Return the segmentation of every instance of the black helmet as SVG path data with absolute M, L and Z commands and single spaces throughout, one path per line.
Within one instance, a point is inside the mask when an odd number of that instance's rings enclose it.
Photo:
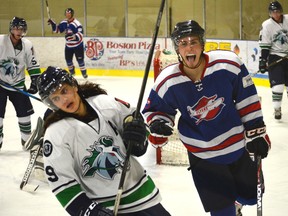
M 13 18 L 10 22 L 9 28 L 9 32 L 11 33 L 13 32 L 11 32 L 14 27 L 18 27 L 16 28 L 18 29 L 22 28 L 23 29 L 23 33 L 22 36 L 25 36 L 27 32 L 27 24 L 25 19 L 17 17 L 13 17 Z
M 72 86 L 78 86 L 78 84 L 75 78 L 69 73 L 65 70 L 58 67 L 49 66 L 39 77 L 37 80 L 37 87 L 39 92 L 38 92 L 40 96 L 42 101 L 49 107 L 54 110 L 58 109 L 49 98 L 50 95 L 62 86 L 63 83 L 66 83 Z
M 180 22 L 176 24 L 172 33 L 171 36 L 172 41 L 176 50 L 178 49 L 179 38 L 180 40 L 181 38 L 194 35 L 194 36 L 198 36 L 200 41 L 203 46 L 205 42 L 204 36 L 205 32 L 204 30 L 196 21 L 192 20 L 187 20 L 189 21 Z
M 66 9 L 65 10 L 64 15 L 66 15 L 66 13 L 70 13 L 72 18 L 74 15 L 74 10 L 72 8 L 68 8 Z
M 274 1 L 270 3 L 268 9 L 269 13 L 275 10 L 279 10 L 282 14 L 283 10 L 283 9 L 281 5 L 278 1 Z

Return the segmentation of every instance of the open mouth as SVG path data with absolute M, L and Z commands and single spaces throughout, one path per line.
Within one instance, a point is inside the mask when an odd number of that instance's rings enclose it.
M 187 62 L 194 62 L 196 58 L 196 55 L 194 54 L 190 54 L 186 55 L 186 58 Z

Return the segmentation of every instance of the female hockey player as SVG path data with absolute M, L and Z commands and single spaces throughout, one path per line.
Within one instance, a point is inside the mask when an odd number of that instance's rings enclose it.
M 263 120 L 260 102 L 253 82 L 246 68 L 237 55 L 230 51 L 212 51 L 204 54 L 204 30 L 196 21 L 190 20 L 176 24 L 171 37 L 180 62 L 164 69 L 157 78 L 149 96 L 148 101 L 143 111 L 151 132 L 149 139 L 154 145 L 167 143 L 167 137 L 172 134 L 172 128 L 177 110 L 181 113 L 178 125 L 180 139 L 188 151 L 190 166 L 194 182 L 205 210 L 213 216 L 235 216 L 236 209 L 234 204 L 236 200 L 246 205 L 252 205 L 256 203 L 257 179 L 257 165 L 249 156 L 249 152 L 265 159 L 270 148 L 270 143 Z M 236 215 L 242 215 L 239 211 Z
M 44 163 L 47 180 L 58 200 L 70 215 L 81 216 L 87 215 L 94 216 L 107 216 L 114 215 L 112 211 L 126 154 L 127 143 L 133 143 L 132 155 L 129 159 L 129 163 L 119 209 L 119 215 L 136 216 L 170 216 L 160 203 L 161 198 L 158 189 L 134 156 L 142 156 L 147 150 L 146 128 L 143 118 L 133 119 L 133 110 L 129 104 L 110 96 L 97 84 L 88 82 L 79 85 L 74 77 L 66 71 L 56 67 L 48 67 L 39 78 L 37 82 L 40 97 L 45 104 L 54 111 L 47 117 L 44 127 L 45 131 L 44 140 Z

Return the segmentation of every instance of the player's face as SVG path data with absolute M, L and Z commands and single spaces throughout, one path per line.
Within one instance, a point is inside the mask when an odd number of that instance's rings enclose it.
M 275 10 L 270 12 L 270 16 L 278 23 L 280 23 L 282 18 L 282 12 L 279 10 Z
M 65 16 L 67 20 L 70 20 L 72 18 L 72 14 L 69 12 L 65 12 Z
M 199 61 L 203 50 L 203 46 L 200 41 L 198 36 L 191 36 L 190 37 L 186 37 L 179 40 L 178 47 L 178 51 L 180 55 L 181 55 L 183 60 L 187 65 L 188 66 L 192 68 L 196 66 L 197 65 Z
M 78 89 L 76 86 L 72 86 L 67 84 L 63 84 L 63 85 L 49 96 L 49 98 L 53 103 L 54 105 L 63 111 L 69 113 L 80 114 L 81 111 L 82 101 L 78 93 Z
M 25 37 L 26 32 L 23 27 L 15 27 L 17 26 L 13 27 L 12 26 L 11 33 L 14 37 L 16 40 L 20 40 L 24 35 Z

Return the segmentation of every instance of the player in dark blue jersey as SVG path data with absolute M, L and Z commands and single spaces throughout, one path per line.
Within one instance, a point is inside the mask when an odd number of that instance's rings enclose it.
M 204 53 L 205 42 L 204 29 L 195 21 L 190 20 L 178 23 L 175 27 L 171 37 L 180 63 L 166 67 L 159 75 L 151 91 L 146 105 L 143 112 L 151 131 L 149 139 L 154 145 L 166 143 L 169 135 L 171 136 L 177 111 L 181 114 L 178 124 L 179 138 L 187 149 L 193 179 L 204 208 L 206 212 L 210 212 L 212 216 L 230 216 L 241 215 L 240 211 L 235 209 L 235 202 L 245 205 L 256 205 L 257 191 L 257 164 L 249 156 L 257 156 L 266 157 L 270 148 L 270 141 L 266 131 L 258 95 L 252 80 L 245 66 L 235 52 L 218 50 Z
M 66 17 L 63 21 L 62 20 L 58 26 L 52 19 L 48 19 L 48 24 L 51 25 L 52 29 L 54 33 L 65 33 L 66 44 L 65 49 L 65 58 L 69 71 L 72 75 L 75 75 L 75 67 L 73 63 L 73 56 L 75 55 L 76 59 L 78 63 L 83 77 L 86 78 L 88 77 L 85 65 L 84 59 L 84 55 L 83 32 L 83 28 L 81 23 L 75 18 L 74 17 L 74 10 L 71 8 L 67 8 L 64 13 Z

